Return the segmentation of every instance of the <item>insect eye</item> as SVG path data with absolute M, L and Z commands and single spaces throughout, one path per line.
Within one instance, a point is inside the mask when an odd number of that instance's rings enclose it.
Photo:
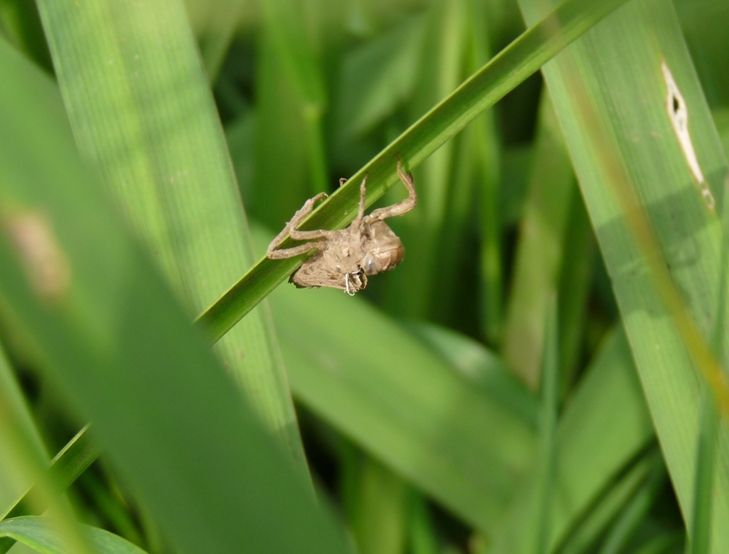
M 377 273 L 377 263 L 376 259 L 372 256 L 367 256 L 364 261 L 363 267 L 365 274 L 371 275 Z

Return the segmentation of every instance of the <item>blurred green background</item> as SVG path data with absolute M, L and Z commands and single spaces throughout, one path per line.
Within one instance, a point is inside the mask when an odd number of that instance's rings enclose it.
M 727 266 L 723 206 L 729 138 L 729 5 L 723 0 L 627 0 L 602 20 L 598 1 L 560 3 L 539 0 L 158 0 L 148 2 L 0 0 L 0 552 L 359 552 L 364 554 L 729 552 L 729 449 L 725 330 Z M 405 197 L 386 147 L 401 144 L 420 199 L 415 211 L 388 221 L 408 252 L 397 270 L 373 277 L 354 299 L 339 291 L 280 285 L 212 348 L 194 321 L 254 265 L 258 270 L 236 293 L 253 305 L 267 294 L 255 280 L 280 281 L 296 266 L 261 261 L 269 242 L 310 196 L 337 191 L 340 180 L 371 169 L 370 205 L 387 206 Z M 321 211 L 340 227 L 353 218 L 359 178 Z M 516 47 L 486 68 L 470 98 L 453 91 L 517 39 Z M 687 114 L 690 154 L 671 126 L 674 114 Z M 574 41 L 535 74 L 529 62 Z M 671 97 L 663 66 L 668 68 L 682 96 Z M 700 179 L 687 160 L 696 156 Z

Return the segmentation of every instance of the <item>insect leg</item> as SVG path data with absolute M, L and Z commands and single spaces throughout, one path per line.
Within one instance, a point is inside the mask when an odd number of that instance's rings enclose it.
M 319 241 L 315 242 L 312 242 L 297 246 L 280 250 L 270 248 L 267 252 L 267 257 L 270 259 L 286 259 L 298 256 L 308 252 L 314 249 L 318 249 L 323 250 L 326 246 L 326 241 Z
M 398 157 L 397 171 L 400 179 L 408 190 L 409 196 L 405 199 L 398 203 L 387 207 L 376 209 L 368 216 L 370 220 L 383 220 L 391 217 L 403 215 L 413 209 L 417 203 L 417 195 L 414 186 L 412 175 L 404 172 L 402 168 L 402 162 Z
M 276 259 L 271 255 L 280 245 L 289 234 L 296 240 L 306 240 L 316 238 L 321 238 L 322 234 L 301 236 L 302 233 L 314 233 L 310 231 L 296 231 L 296 227 L 313 211 L 316 202 L 327 196 L 326 193 L 320 193 L 312 198 L 307 200 L 302 208 L 297 211 L 292 219 L 288 222 L 284 228 L 273 240 L 268 247 L 267 254 L 268 258 Z M 304 252 L 300 252 L 289 256 L 282 257 L 291 257 Z

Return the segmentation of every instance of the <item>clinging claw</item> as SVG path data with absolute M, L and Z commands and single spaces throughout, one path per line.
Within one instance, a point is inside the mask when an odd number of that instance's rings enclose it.
M 325 243 L 320 242 L 307 244 L 281 250 L 277 250 L 288 234 L 295 240 L 308 240 L 325 238 L 327 231 L 300 231 L 297 228 L 305 218 L 313 212 L 314 206 L 317 202 L 328 196 L 325 192 L 322 192 L 307 200 L 302 208 L 297 211 L 294 216 L 270 244 L 267 251 L 267 257 L 274 259 L 283 259 L 293 257 L 307 252 L 315 248 L 321 248 Z
M 415 189 L 412 175 L 403 171 L 402 166 L 402 161 L 398 153 L 397 173 L 400 179 L 407 189 L 409 194 L 407 198 L 396 204 L 387 207 L 374 210 L 368 217 L 370 221 L 383 220 L 392 217 L 401 216 L 415 208 L 417 201 L 417 195 Z

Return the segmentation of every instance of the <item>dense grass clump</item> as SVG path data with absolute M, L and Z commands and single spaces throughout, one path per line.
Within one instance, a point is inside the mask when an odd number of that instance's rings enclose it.
M 74 2 L 6 0 L 0 3 L 0 465 L 0 552 L 141 553 L 196 552 L 417 554 L 722 553 L 729 551 L 729 462 L 724 193 L 728 170 L 723 144 L 729 136 L 729 82 L 724 76 L 729 8 L 720 0 L 408 0 L 357 2 L 322 0 Z M 309 197 L 328 194 L 301 229 L 342 229 L 355 218 L 365 175 L 368 210 L 396 203 L 407 195 L 396 174 L 398 158 L 414 178 L 418 208 L 388 221 L 408 253 L 397 269 L 372 277 L 355 298 L 333 289 L 298 289 L 284 282 L 310 256 L 267 260 L 265 247 Z

